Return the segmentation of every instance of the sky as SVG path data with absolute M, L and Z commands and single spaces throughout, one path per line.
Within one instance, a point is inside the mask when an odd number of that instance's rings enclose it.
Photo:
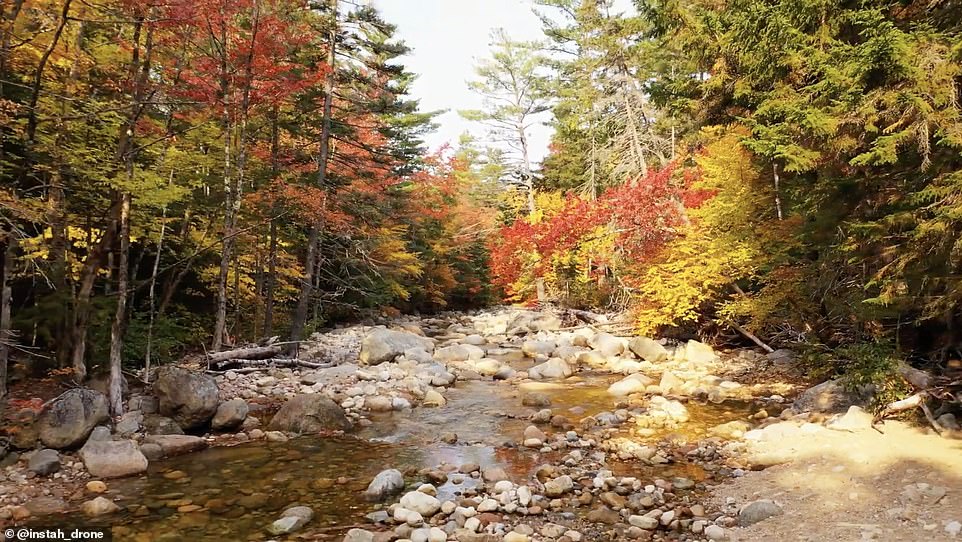
M 421 111 L 449 110 L 437 119 L 440 128 L 426 139 L 432 150 L 446 143 L 456 144 L 461 134 L 468 130 L 483 140 L 485 131 L 483 127 L 459 117 L 458 110 L 481 108 L 481 99 L 468 89 L 466 82 L 474 78 L 474 66 L 477 60 L 485 58 L 489 55 L 490 34 L 495 28 L 503 27 L 514 40 L 534 40 L 543 38 L 539 18 L 533 13 L 531 0 L 372 0 L 387 21 L 398 26 L 398 37 L 414 50 L 412 54 L 401 59 L 409 71 L 420 75 L 412 88 L 412 94 L 419 99 Z M 539 161 L 545 156 L 552 131 L 550 127 L 539 124 L 531 130 L 532 158 Z

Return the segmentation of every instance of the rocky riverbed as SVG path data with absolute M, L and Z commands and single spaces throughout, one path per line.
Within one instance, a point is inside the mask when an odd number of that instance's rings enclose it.
M 829 382 L 799 395 L 792 353 L 783 350 L 767 356 L 753 350 L 719 351 L 695 340 L 682 343 L 612 334 L 607 324 L 566 322 L 554 314 L 505 309 L 478 313 L 399 319 L 382 326 L 355 326 L 313 336 L 300 357 L 325 368 L 281 368 L 208 374 L 200 364 L 163 368 L 149 390 L 131 390 L 127 415 L 111 421 L 97 391 L 72 390 L 45 405 L 15 436 L 0 485 L 0 517 L 7 524 L 111 525 L 116 540 L 226 540 L 341 539 L 351 542 L 403 540 L 434 541 L 727 540 L 793 515 L 777 490 L 754 496 L 740 482 L 792 462 L 793 448 L 777 443 L 872 431 L 869 416 L 853 405 L 865 399 Z M 957 533 L 951 516 L 940 516 L 926 534 L 949 537 Z M 943 491 L 936 503 L 952 502 L 953 490 L 930 482 L 921 493 Z

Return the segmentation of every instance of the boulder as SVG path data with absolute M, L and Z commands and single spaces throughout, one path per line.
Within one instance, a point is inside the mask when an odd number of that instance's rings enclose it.
M 648 337 L 636 337 L 629 342 L 628 347 L 638 357 L 651 363 L 658 363 L 664 361 L 668 358 L 668 352 L 662 344 Z
M 567 475 L 563 475 L 548 481 L 544 485 L 544 491 L 546 496 L 554 498 L 559 497 L 573 489 L 573 481 L 571 477 Z
M 538 407 L 541 408 L 551 406 L 551 398 L 546 394 L 538 392 L 531 392 L 523 395 L 522 400 L 522 406 Z
M 587 351 L 578 355 L 577 362 L 582 365 L 586 366 L 593 369 L 602 369 L 607 368 L 609 364 L 609 360 L 599 352 L 593 351 Z
M 506 334 L 511 335 L 520 335 L 528 333 L 536 333 L 540 331 L 558 331 L 562 326 L 562 320 L 555 314 L 532 311 L 519 311 L 516 315 L 509 320 L 506 325 Z
M 365 497 L 371 501 L 382 501 L 389 496 L 399 493 L 403 489 L 405 485 L 403 476 L 401 472 L 395 469 L 389 469 L 381 472 L 374 478 L 365 491 Z
M 471 362 L 471 367 L 482 376 L 494 376 L 496 375 L 505 368 L 498 360 L 491 358 L 484 358 L 472 363 Z
M 745 505 L 738 512 L 738 521 L 740 526 L 748 526 L 759 522 L 774 516 L 780 515 L 784 513 L 781 507 L 771 500 L 758 500 Z
M 144 414 L 139 411 L 131 411 L 124 413 L 115 425 L 115 432 L 123 438 L 127 438 L 131 437 L 143 428 Z
M 390 330 L 385 328 L 379 328 L 372 331 L 362 340 L 359 358 L 362 365 L 376 365 L 386 362 L 390 362 L 410 349 L 420 348 L 430 353 L 434 351 L 434 343 L 430 340 L 415 334 L 403 331 Z
M 649 385 L 653 384 L 653 380 L 647 376 L 641 373 L 636 373 L 610 385 L 607 391 L 609 394 L 617 396 L 626 396 L 631 394 L 644 392 Z
M 213 429 L 220 430 L 226 430 L 233 429 L 241 425 L 249 412 L 249 407 L 246 401 L 240 398 L 235 398 L 219 404 L 211 423 Z
M 560 358 L 553 358 L 545 362 L 534 366 L 528 370 L 528 374 L 529 378 L 536 380 L 566 378 L 571 375 L 573 371 L 569 365 Z
M 186 454 L 207 448 L 207 441 L 200 437 L 188 435 L 152 435 L 145 438 L 145 443 L 155 444 L 159 446 L 165 456 L 169 457 Z
M 81 510 L 87 517 L 96 517 L 116 512 L 120 510 L 119 506 L 112 501 L 104 497 L 97 497 L 89 501 L 84 502 L 81 506 Z
M 304 394 L 296 396 L 287 402 L 276 414 L 269 425 L 270 430 L 301 434 L 325 432 L 335 430 L 349 430 L 354 426 L 347 418 L 343 409 L 336 403 L 323 394 Z
M 689 340 L 684 349 L 684 357 L 687 362 L 700 365 L 712 363 L 719 358 L 711 346 L 701 342 L 693 340 Z
M 533 358 L 539 356 L 550 356 L 556 347 L 556 343 L 553 341 L 539 340 L 527 340 L 522 345 L 521 349 L 523 354 L 527 357 Z
M 668 394 L 681 391 L 681 387 L 684 385 L 684 381 L 679 378 L 673 373 L 671 371 L 665 370 L 662 374 L 659 385 L 660 393 Z
M 217 385 L 214 379 L 209 375 L 171 366 L 161 367 L 153 387 L 153 392 L 158 397 L 160 414 L 171 418 L 184 430 L 196 429 L 205 425 L 212 419 L 217 410 L 219 402 Z
M 874 420 L 873 414 L 867 412 L 860 407 L 852 405 L 844 415 L 839 415 L 833 418 L 827 425 L 828 428 L 833 430 L 854 432 L 870 429 Z
M 374 542 L 374 533 L 360 528 L 351 528 L 346 534 L 342 542 Z
M 839 379 L 824 382 L 805 391 L 793 402 L 793 409 L 798 412 L 806 412 L 837 413 L 846 411 L 851 405 L 865 405 L 870 400 L 874 390 L 870 387 L 864 387 L 857 391 L 852 391 L 846 388 Z
M 97 391 L 86 389 L 73 389 L 65 392 L 53 400 L 41 414 L 37 422 L 39 440 L 47 447 L 57 449 L 70 448 L 82 445 L 95 427 L 109 419 L 107 400 L 105 396 Z
M 59 453 L 55 450 L 49 448 L 36 451 L 30 457 L 28 464 L 29 470 L 41 476 L 52 474 L 60 470 L 61 465 Z
M 405 509 L 417 512 L 424 517 L 431 517 L 440 510 L 441 504 L 439 500 L 435 497 L 419 491 L 413 491 L 404 495 L 400 501 L 400 506 Z
M 173 420 L 167 417 L 158 415 L 148 415 L 144 418 L 143 425 L 148 434 L 163 435 L 171 434 L 174 435 L 184 434 L 183 429 Z
M 132 440 L 121 440 L 119 441 L 89 441 L 80 449 L 80 456 L 89 473 L 94 477 L 103 478 L 112 478 L 138 474 L 146 471 L 149 462 Z
M 434 359 L 444 363 L 463 362 L 471 360 L 479 360 L 483 358 L 485 354 L 484 350 L 477 346 L 469 344 L 459 344 L 437 349 L 434 354 Z
M 616 357 L 621 355 L 625 350 L 626 345 L 624 339 L 612 335 L 607 333 L 597 333 L 589 342 L 592 348 L 606 357 Z

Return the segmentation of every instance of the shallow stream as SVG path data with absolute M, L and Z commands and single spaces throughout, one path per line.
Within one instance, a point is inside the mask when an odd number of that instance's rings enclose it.
M 552 459 L 539 451 L 515 447 L 536 408 L 521 405 L 521 395 L 530 390 L 548 395 L 553 413 L 564 415 L 576 423 L 581 417 L 614 410 L 616 400 L 605 389 L 620 376 L 582 373 L 561 383 L 533 383 L 520 388 L 504 382 L 465 381 L 445 392 L 446 406 L 372 416 L 373 423 L 350 436 L 333 438 L 303 437 L 282 443 L 254 442 L 231 447 L 220 447 L 152 463 L 146 476 L 110 482 L 110 496 L 126 511 L 100 519 L 100 524 L 114 526 L 115 541 L 182 541 L 265 540 L 271 537 L 264 530 L 287 506 L 307 505 L 316 512 L 307 532 L 340 527 L 365 522 L 364 516 L 376 508 L 361 497 L 369 481 L 382 469 L 393 468 L 411 472 L 444 464 L 459 466 L 465 463 L 502 466 L 517 483 L 529 477 L 537 466 Z M 662 431 L 644 439 L 654 442 L 672 433 L 689 440 L 703 436 L 709 427 L 735 419 L 744 419 L 749 412 L 749 404 L 700 404 L 688 403 L 692 419 L 678 431 Z M 695 464 L 680 463 L 654 468 L 633 463 L 611 464 L 618 474 L 646 478 L 679 476 L 700 479 L 705 476 Z M 440 498 L 451 497 L 473 482 L 470 478 L 459 486 L 449 482 L 439 487 Z M 63 526 L 92 525 L 90 520 L 76 513 L 62 517 Z M 456 444 L 441 443 L 440 436 L 446 433 L 457 433 Z

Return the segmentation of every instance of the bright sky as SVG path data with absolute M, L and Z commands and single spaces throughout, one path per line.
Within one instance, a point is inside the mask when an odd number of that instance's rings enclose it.
M 421 111 L 450 110 L 436 120 L 441 126 L 436 133 L 428 137 L 428 144 L 434 149 L 447 142 L 456 144 L 462 132 L 470 131 L 480 138 L 484 136 L 484 127 L 465 120 L 456 112 L 460 109 L 476 109 L 481 107 L 481 100 L 467 88 L 466 81 L 474 79 L 475 60 L 488 57 L 491 30 L 503 27 L 514 40 L 535 40 L 543 38 L 539 21 L 532 11 L 531 0 L 373 0 L 386 20 L 398 26 L 398 37 L 414 49 L 413 54 L 403 59 L 408 70 L 420 75 L 412 90 L 415 97 L 421 99 Z M 532 158 L 540 161 L 546 153 L 552 129 L 539 125 L 531 131 Z

